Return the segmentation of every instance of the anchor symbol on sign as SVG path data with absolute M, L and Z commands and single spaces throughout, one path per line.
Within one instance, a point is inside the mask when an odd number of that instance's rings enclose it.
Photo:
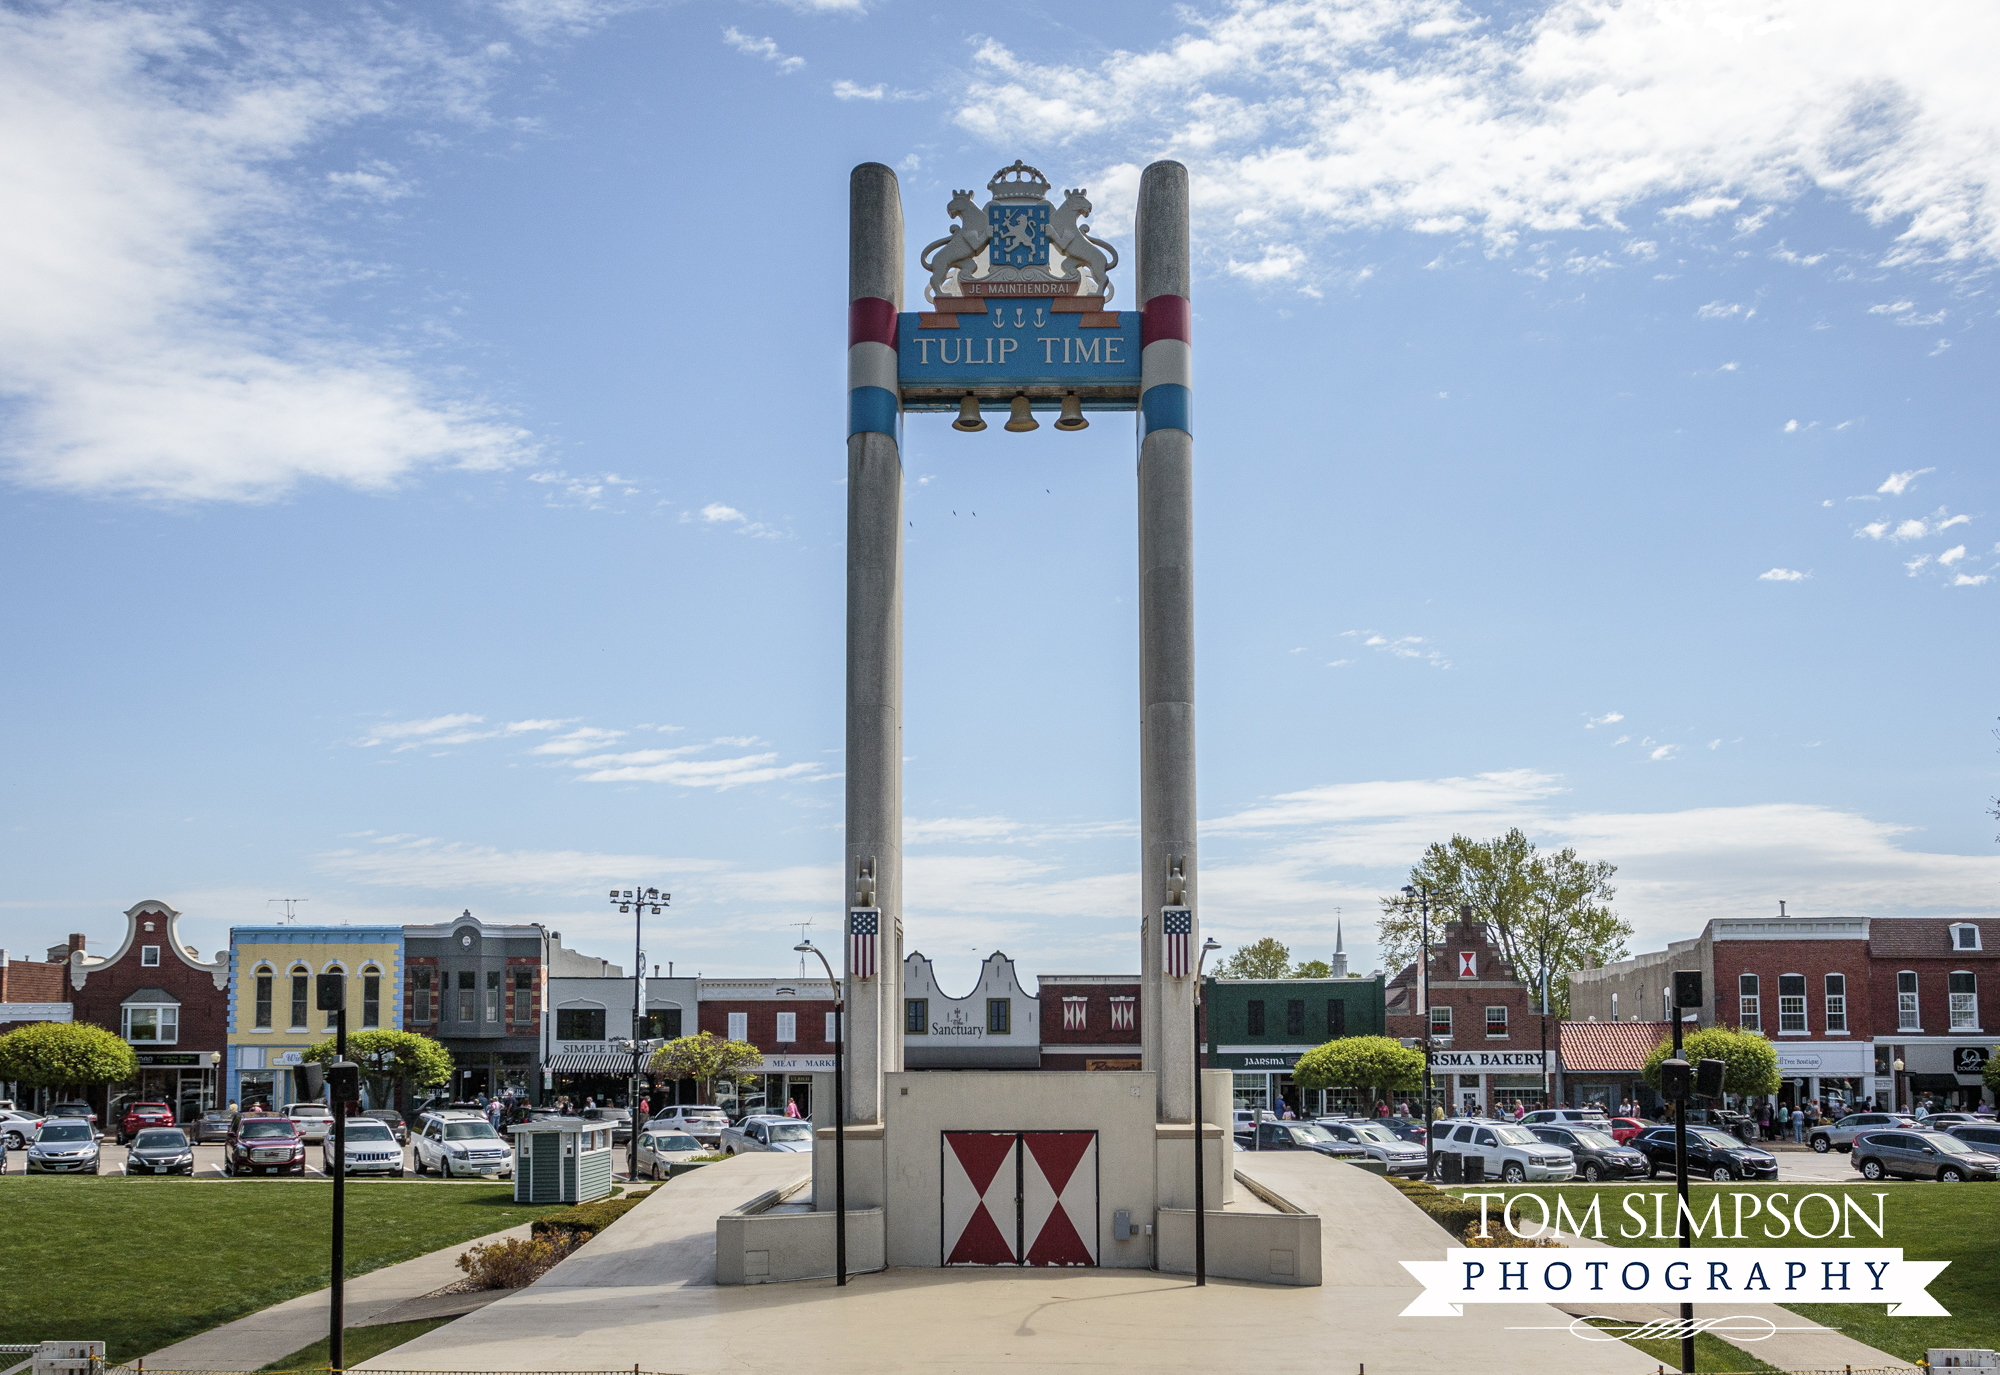
M 1038 307 L 1035 312 L 1035 325 L 1038 329 L 1044 327 L 1045 323 L 1045 317 L 1043 309 Z

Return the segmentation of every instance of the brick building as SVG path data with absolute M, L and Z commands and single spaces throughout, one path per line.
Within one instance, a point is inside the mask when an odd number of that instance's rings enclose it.
M 1104 1071 L 1141 1069 L 1141 1050 L 1138 1011 L 1141 987 L 1139 974 L 1124 976 L 1082 975 L 1043 975 L 1038 977 L 1038 1003 L 1040 1034 L 1040 1068 L 1047 1070 Z
M 751 1042 L 764 1054 L 764 1074 L 737 1085 L 717 1084 L 718 1103 L 727 1111 L 782 1111 L 785 1100 L 797 1101 L 802 1115 L 812 1116 L 812 1075 L 833 1072 L 835 988 L 824 978 L 787 980 L 702 978 L 699 985 L 698 1029 L 726 1039 Z
M 1203 1067 L 1232 1070 L 1232 1106 L 1259 1111 L 1287 1103 L 1295 1112 L 1316 1115 L 1361 1109 L 1367 1091 L 1354 1089 L 1304 1090 L 1294 1085 L 1292 1072 L 1300 1056 L 1334 1038 L 1387 1035 L 1385 984 L 1379 975 L 1318 978 L 1242 979 L 1207 977 L 1203 982 L 1201 1043 Z
M 1874 1075 L 1883 1096 L 1892 1091 L 1897 1104 L 1907 1106 L 1926 1093 L 1935 1102 L 1960 1108 L 1995 1098 L 1981 1080 L 2000 1027 L 1986 1028 L 1989 1017 L 2000 1023 L 2000 919 L 1897 918 L 1873 920 L 1868 936 L 1871 975 L 1866 1007 L 1874 1029 Z
M 510 1089 L 532 1097 L 541 1077 L 541 1033 L 549 934 L 540 924 L 487 924 L 466 911 L 456 922 L 405 926 L 401 931 L 406 973 L 401 989 L 404 1029 L 436 1037 L 451 1054 L 456 1069 L 449 1091 L 460 1098 Z
M 131 1043 L 141 1065 L 136 1079 L 124 1085 L 96 1086 L 85 1095 L 108 1126 L 113 1105 L 132 1100 L 168 1102 L 183 1122 L 216 1105 L 218 1072 L 227 1043 L 229 955 L 225 950 L 208 962 L 178 936 L 179 913 L 163 902 L 148 899 L 127 909 L 125 937 L 111 955 L 90 956 L 81 935 L 71 937 L 68 950 L 68 997 L 75 1021 L 96 1024 Z
M 1434 1088 L 1451 1111 L 1495 1114 L 1521 1101 L 1531 1109 L 1543 1104 L 1548 1093 L 1544 1065 L 1553 1065 L 1557 1034 L 1555 1021 L 1542 1017 L 1532 990 L 1504 961 L 1484 922 L 1448 921 L 1435 930 L 1429 969 L 1428 1016 L 1421 1009 L 1417 966 L 1414 961 L 1389 981 L 1386 991 L 1387 1034 L 1419 1047 L 1428 1035 Z

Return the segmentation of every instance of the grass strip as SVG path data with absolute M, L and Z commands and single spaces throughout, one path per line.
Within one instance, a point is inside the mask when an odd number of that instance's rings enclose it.
M 9 1178 L 0 1194 L 0 1237 L 6 1237 L 6 1303 L 0 1303 L 0 1344 L 102 1339 L 111 1362 L 128 1362 L 198 1333 L 330 1284 L 330 1182 L 271 1180 L 210 1181 L 106 1175 Z M 509 1185 L 437 1185 L 411 1180 L 350 1183 L 346 1195 L 346 1272 L 350 1277 L 538 1219 L 560 1207 L 514 1203 Z
M 1695 1340 L 1695 1375 L 1721 1375 L 1732 1372 L 1738 1375 L 1782 1375 L 1778 1368 L 1761 1361 L 1743 1350 L 1708 1333 L 1697 1333 Z M 1665 1370 L 1679 1372 L 1681 1359 L 1681 1343 L 1677 1338 L 1637 1339 L 1621 1338 L 1625 1343 L 1660 1363 Z
M 457 1319 L 449 1318 L 434 1318 L 374 1326 L 348 1328 L 343 1331 L 343 1360 L 346 1368 L 351 1368 Z M 330 1351 L 327 1339 L 322 1339 L 260 1370 L 270 1372 L 324 1370 L 328 1368 Z

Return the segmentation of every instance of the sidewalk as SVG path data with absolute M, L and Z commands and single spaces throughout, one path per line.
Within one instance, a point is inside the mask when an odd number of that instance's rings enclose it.
M 331 1289 L 323 1289 L 281 1303 L 154 1352 L 142 1358 L 148 1370 L 249 1372 L 281 1359 L 328 1336 Z M 507 1238 L 526 1238 L 530 1233 L 530 1223 L 473 1239 L 347 1280 L 344 1297 L 344 1329 L 436 1317 L 457 1316 L 487 1305 L 507 1291 L 426 1297 L 464 1277 L 456 1261 L 470 1246 Z

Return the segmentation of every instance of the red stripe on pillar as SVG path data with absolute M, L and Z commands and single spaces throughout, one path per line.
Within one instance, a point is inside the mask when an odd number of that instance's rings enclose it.
M 863 342 L 881 343 L 893 348 L 897 347 L 897 314 L 893 303 L 883 298 L 863 297 L 850 301 L 849 346 Z
M 1158 340 L 1177 340 L 1191 344 L 1191 308 L 1188 298 L 1178 295 L 1164 294 L 1153 297 L 1143 305 L 1141 326 L 1142 348 Z

